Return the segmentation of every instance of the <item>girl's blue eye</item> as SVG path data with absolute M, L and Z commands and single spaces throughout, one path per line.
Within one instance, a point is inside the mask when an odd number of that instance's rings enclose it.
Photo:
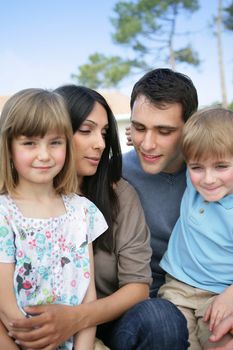
M 24 145 L 28 146 L 27 145 L 29 146 L 34 145 L 34 142 L 32 141 L 27 141 L 23 142 L 23 146 Z
M 51 142 L 53 143 L 51 144 L 55 145 L 59 145 L 63 143 L 61 140 L 56 140 Z
M 215 167 L 222 169 L 220 168 L 224 169 L 228 167 L 228 165 L 226 164 L 219 164 Z

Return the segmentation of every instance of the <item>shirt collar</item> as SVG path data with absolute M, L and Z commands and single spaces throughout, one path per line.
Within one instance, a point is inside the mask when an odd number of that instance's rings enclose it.
M 221 205 L 226 209 L 232 209 L 233 207 L 233 194 L 229 194 L 218 201 L 220 204 Z

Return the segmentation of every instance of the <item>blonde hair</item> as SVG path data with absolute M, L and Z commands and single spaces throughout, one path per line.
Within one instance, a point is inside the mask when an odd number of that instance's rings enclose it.
M 66 156 L 64 166 L 60 172 L 54 179 L 54 187 L 57 193 L 71 193 L 77 191 L 77 179 L 73 146 L 72 138 L 73 136 L 70 120 L 65 102 L 61 96 L 54 92 L 42 89 L 31 88 L 20 91 L 12 96 L 5 104 L 0 119 L 0 148 L 1 152 L 0 169 L 0 193 L 14 192 L 18 182 L 18 175 L 11 161 L 11 146 L 13 138 L 23 135 L 28 137 L 35 136 L 43 137 L 49 132 L 55 132 L 66 136 Z
M 182 151 L 186 161 L 193 160 L 197 161 L 206 159 L 209 157 L 216 159 L 221 159 L 227 155 L 233 156 L 233 111 L 222 108 L 205 108 L 193 114 L 189 120 L 184 124 L 182 139 Z

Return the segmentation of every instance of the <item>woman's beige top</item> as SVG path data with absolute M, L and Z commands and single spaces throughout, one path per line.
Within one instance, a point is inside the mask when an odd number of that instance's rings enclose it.
M 150 245 L 150 233 L 145 221 L 144 213 L 137 194 L 133 187 L 126 181 L 122 179 L 118 183 L 116 191 L 119 198 L 120 210 L 114 227 L 115 247 L 114 253 L 110 254 L 99 249 L 95 253 L 94 259 L 95 267 L 95 274 L 97 294 L 98 298 L 104 297 L 110 295 L 121 287 L 129 283 L 145 283 L 150 284 L 152 280 L 151 277 L 150 260 L 152 251 Z

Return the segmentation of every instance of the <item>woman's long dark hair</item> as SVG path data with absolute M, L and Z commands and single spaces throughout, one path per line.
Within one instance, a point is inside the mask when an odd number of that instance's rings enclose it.
M 82 194 L 95 203 L 97 207 L 101 210 L 109 226 L 108 230 L 96 240 L 95 245 L 104 250 L 110 252 L 114 251 L 113 225 L 116 219 L 119 209 L 118 197 L 117 196 L 114 189 L 114 185 L 120 180 L 122 171 L 122 158 L 116 121 L 112 112 L 107 102 L 103 96 L 96 91 L 83 86 L 69 85 L 65 85 L 54 90 L 65 98 L 70 116 L 73 130 L 73 134 L 78 130 L 80 126 L 92 111 L 96 103 L 101 104 L 106 111 L 108 119 L 108 131 L 105 139 L 106 145 L 96 172 L 94 175 L 84 177 L 81 188 Z

